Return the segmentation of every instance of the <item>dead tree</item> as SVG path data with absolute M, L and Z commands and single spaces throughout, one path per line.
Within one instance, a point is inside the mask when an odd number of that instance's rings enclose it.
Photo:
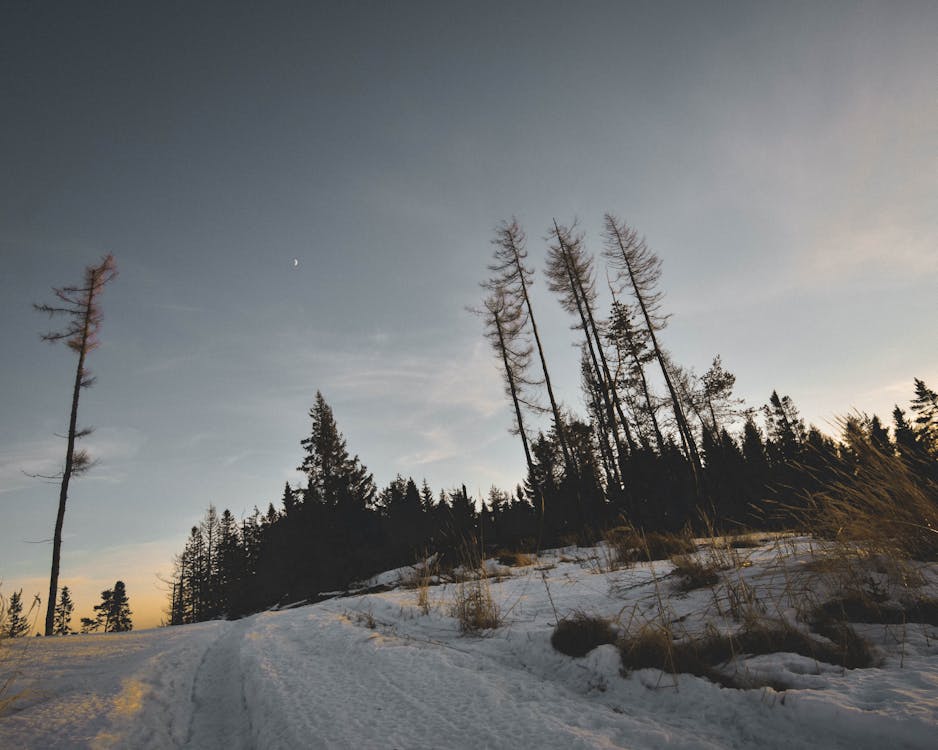
M 663 294 L 658 288 L 661 271 L 661 261 L 647 246 L 643 239 L 638 237 L 636 231 L 607 212 L 604 218 L 605 226 L 605 246 L 604 255 L 612 268 L 616 270 L 627 285 L 639 306 L 652 347 L 661 369 L 671 400 L 679 433 L 690 464 L 699 498 L 703 495 L 702 468 L 696 442 L 692 433 L 666 362 L 665 356 L 657 340 L 656 332 L 664 327 L 667 317 L 660 313 L 660 304 Z
M 527 255 L 524 232 L 514 218 L 509 222 L 503 222 L 496 230 L 494 261 L 487 267 L 493 275 L 483 286 L 491 290 L 501 287 L 512 303 L 523 309 L 531 329 L 541 366 L 544 384 L 548 395 L 555 429 L 568 475 L 576 475 L 576 468 L 569 449 L 565 428 L 553 390 L 544 352 L 531 303 L 529 291 L 533 270 L 525 265 Z
M 50 584 L 45 625 L 45 635 L 52 635 L 59 574 L 63 524 L 70 479 L 88 469 L 91 464 L 87 451 L 76 449 L 76 441 L 90 433 L 92 429 L 78 429 L 77 422 L 80 389 L 90 387 L 95 380 L 85 365 L 87 354 L 98 346 L 98 332 L 102 319 L 100 296 L 105 285 L 116 277 L 117 271 L 113 256 L 109 254 L 98 265 L 86 267 L 82 285 L 52 288 L 58 302 L 51 305 L 34 305 L 35 309 L 51 316 L 63 316 L 67 319 L 63 328 L 42 335 L 43 341 L 54 342 L 64 341 L 79 357 L 73 387 L 65 462 L 62 473 L 59 500 L 54 532 Z
M 582 237 L 574 235 L 570 229 L 558 225 L 556 220 L 550 234 L 554 241 L 549 250 L 547 272 L 551 290 L 559 293 L 562 306 L 570 313 L 578 315 L 581 324 L 575 327 L 583 331 L 596 379 L 600 386 L 608 423 L 616 445 L 620 477 L 625 470 L 627 454 L 620 437 L 619 425 L 623 431 L 630 450 L 635 450 L 636 446 L 616 392 L 612 385 L 610 373 L 597 323 L 593 311 L 596 299 L 592 260 L 587 254 L 583 246 Z
M 523 307 L 512 300 L 503 287 L 494 287 L 483 303 L 483 309 L 472 311 L 483 316 L 485 335 L 504 368 L 505 386 L 506 395 L 511 399 L 515 412 L 516 426 L 511 432 L 520 436 L 522 443 L 529 475 L 534 476 L 534 465 L 524 424 L 522 404 L 540 411 L 539 406 L 526 399 L 523 390 L 525 386 L 540 384 L 527 376 L 534 348 L 525 338 L 526 314 Z

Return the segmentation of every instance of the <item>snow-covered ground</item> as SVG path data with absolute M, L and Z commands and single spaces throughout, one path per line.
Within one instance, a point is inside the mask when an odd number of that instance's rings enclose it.
M 716 586 L 681 594 L 668 561 L 609 571 L 603 548 L 557 550 L 542 554 L 536 565 L 498 570 L 488 583 L 506 624 L 482 636 L 462 634 L 450 610 L 457 587 L 452 583 L 429 587 L 429 614 L 418 608 L 418 590 L 403 588 L 255 615 L 246 619 L 119 634 L 27 639 L 3 643 L 0 672 L 20 671 L 12 689 L 26 694 L 0 722 L 0 748 L 72 748 L 408 748 L 935 748 L 938 741 L 938 627 L 917 624 L 856 626 L 878 648 L 875 668 L 847 670 L 790 653 L 738 658 L 731 668 L 787 690 L 723 688 L 703 678 L 644 669 L 623 677 L 615 645 L 600 646 L 581 659 L 554 651 L 549 641 L 556 619 L 577 611 L 613 617 L 622 631 L 667 619 L 681 634 L 711 625 L 732 628 L 727 598 L 741 590 L 752 591 L 770 615 L 790 618 L 811 589 L 792 582 L 809 563 L 805 542 L 792 542 L 784 555 L 778 542 L 739 552 L 738 565 Z M 394 581 L 396 572 L 379 578 Z

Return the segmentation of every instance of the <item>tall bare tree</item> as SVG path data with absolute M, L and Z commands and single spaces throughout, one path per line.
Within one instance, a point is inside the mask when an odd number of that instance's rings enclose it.
M 73 387 L 65 462 L 61 477 L 60 493 L 53 540 L 53 551 L 44 635 L 53 635 L 59 573 L 63 523 L 70 479 L 88 469 L 91 464 L 87 451 L 75 448 L 77 440 L 89 434 L 92 430 L 77 428 L 78 406 L 81 389 L 90 387 L 95 379 L 85 365 L 87 354 L 99 345 L 97 336 L 102 319 L 100 296 L 105 285 L 116 277 L 117 271 L 113 256 L 108 253 L 99 264 L 86 267 L 82 285 L 52 288 L 58 303 L 34 305 L 35 309 L 51 316 L 64 316 L 66 320 L 64 328 L 41 335 L 43 340 L 53 343 L 63 341 L 79 356 Z
M 500 287 L 524 309 L 530 326 L 539 358 L 552 413 L 555 433 L 560 444 L 566 471 L 572 475 L 577 472 L 569 449 L 564 423 L 553 390 L 544 352 L 531 303 L 529 290 L 534 270 L 525 265 L 527 254 L 525 243 L 525 234 L 515 218 L 510 221 L 505 221 L 496 230 L 494 260 L 488 267 L 493 276 L 483 286 L 493 290 Z
M 658 287 L 661 273 L 661 261 L 647 246 L 634 229 L 607 212 L 604 217 L 605 255 L 611 267 L 617 271 L 632 293 L 641 312 L 649 338 L 669 392 L 679 433 L 692 469 L 698 494 L 703 495 L 701 463 L 695 440 L 667 365 L 665 354 L 659 344 L 656 333 L 662 329 L 668 318 L 659 310 L 663 294 Z
M 612 381 L 594 312 L 596 296 L 592 257 L 588 255 L 585 249 L 582 236 L 554 221 L 550 236 L 554 241 L 549 247 L 547 271 L 551 290 L 559 294 L 564 309 L 579 316 L 580 325 L 575 326 L 583 331 L 606 411 L 608 424 L 612 432 L 617 449 L 620 473 L 625 469 L 627 455 L 619 432 L 620 425 L 630 449 L 635 450 L 636 446 L 616 392 L 612 385 Z
M 531 456 L 528 437 L 524 425 L 522 404 L 540 410 L 539 406 L 527 400 L 523 390 L 526 385 L 537 385 L 540 381 L 532 381 L 527 374 L 530 367 L 533 348 L 526 336 L 527 315 L 522 305 L 508 295 L 503 286 L 496 286 L 484 300 L 482 310 L 472 310 L 483 317 L 485 328 L 485 335 L 504 368 L 505 391 L 511 400 L 515 411 L 516 426 L 511 432 L 520 436 L 530 477 L 534 475 L 534 465 Z

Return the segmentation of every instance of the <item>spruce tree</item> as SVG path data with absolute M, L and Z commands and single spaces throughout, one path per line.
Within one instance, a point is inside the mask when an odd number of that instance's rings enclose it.
M 23 615 L 22 589 L 11 594 L 6 614 L 6 618 L 2 626 L 2 632 L 4 636 L 12 638 L 20 637 L 26 634 L 29 629 L 29 624 L 27 618 Z
M 80 632 L 83 634 L 87 634 L 98 631 L 102 623 L 96 618 L 82 617 L 80 620 Z
M 124 632 L 132 630 L 133 626 L 131 618 L 132 612 L 129 607 L 129 602 L 124 582 L 117 580 L 113 589 L 110 604 L 111 608 L 110 613 L 110 626 L 111 632 Z
M 360 462 L 358 456 L 350 457 L 343 437 L 338 429 L 331 409 L 319 391 L 317 391 L 314 405 L 309 412 L 312 422 L 312 429 L 309 437 L 300 442 L 307 454 L 297 470 L 307 474 L 307 487 L 304 502 L 312 502 L 334 507 L 342 506 L 362 511 L 373 502 L 376 492 L 372 476 Z
M 918 442 L 931 457 L 938 459 L 938 393 L 931 389 L 919 378 L 914 378 L 915 395 L 911 404 L 911 410 L 916 414 L 914 421 Z
M 71 599 L 68 586 L 64 586 L 61 590 L 58 604 L 56 605 L 54 617 L 54 627 L 53 631 L 55 635 L 68 635 L 72 633 L 70 625 L 74 608 L 74 604 Z
M 113 611 L 112 601 L 114 593 L 112 589 L 107 589 L 101 592 L 101 603 L 94 605 L 93 610 L 97 613 L 95 617 L 97 624 L 96 629 L 101 628 L 104 633 L 111 632 L 111 618 Z

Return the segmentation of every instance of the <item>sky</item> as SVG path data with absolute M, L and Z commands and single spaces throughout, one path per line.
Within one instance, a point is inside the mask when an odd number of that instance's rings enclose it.
M 280 498 L 285 480 L 295 484 L 315 392 L 321 390 L 349 444 L 383 487 L 397 474 L 427 480 L 436 492 L 464 483 L 476 495 L 520 481 L 524 465 L 497 367 L 470 307 L 479 303 L 495 225 L 513 215 L 524 226 L 537 276 L 532 296 L 561 400 L 582 413 L 572 324 L 540 277 L 550 222 L 579 220 L 590 250 L 598 253 L 603 212 L 612 211 L 638 229 L 662 260 L 666 310 L 673 315 L 662 341 L 680 363 L 703 372 L 718 352 L 749 406 L 765 404 L 772 389 L 790 395 L 806 420 L 832 432 L 836 416 L 857 409 L 887 417 L 895 404 L 908 405 L 914 376 L 938 383 L 938 45 L 938 6 L 929 2 L 732 3 L 602 2 L 43 3 L 0 1 L 0 352 L 0 593 L 46 594 L 58 489 L 25 473 L 53 473 L 62 462 L 75 359 L 68 349 L 39 342 L 50 323 L 32 309 L 106 253 L 113 253 L 121 275 L 104 291 L 101 347 L 88 359 L 98 383 L 81 396 L 80 423 L 98 428 L 84 444 L 101 463 L 72 486 L 66 511 L 61 583 L 71 587 L 82 617 L 117 578 L 126 581 L 137 628 L 157 625 L 166 598 L 158 583 L 209 502 L 241 516 Z

